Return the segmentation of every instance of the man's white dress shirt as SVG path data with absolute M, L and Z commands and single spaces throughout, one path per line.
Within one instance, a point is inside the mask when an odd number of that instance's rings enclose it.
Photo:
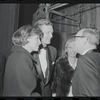
M 41 67 L 44 77 L 45 79 L 45 72 L 47 68 L 47 64 L 46 55 L 46 51 L 43 47 L 40 51 L 39 56 Z

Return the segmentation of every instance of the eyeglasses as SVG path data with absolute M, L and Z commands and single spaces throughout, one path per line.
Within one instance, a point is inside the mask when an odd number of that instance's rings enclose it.
M 73 38 L 85 38 L 85 36 L 73 36 Z
M 85 38 L 85 36 L 73 36 L 72 38 L 75 40 L 77 38 Z

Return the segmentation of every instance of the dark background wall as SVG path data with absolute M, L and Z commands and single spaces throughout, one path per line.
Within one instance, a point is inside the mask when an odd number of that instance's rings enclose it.
M 31 3 L 27 4 L 20 4 L 19 18 L 18 24 L 19 22 L 18 27 L 28 24 L 32 24 L 33 16 L 34 12 L 38 9 L 39 3 L 32 3 L 34 4 Z
M 10 4 L 4 3 L 3 5 L 1 2 L 0 7 L 0 53 L 7 57 L 9 55 L 12 45 L 11 37 L 12 37 L 13 32 L 17 29 L 18 25 L 19 10 L 19 4 L 12 4 L 8 3 Z
M 12 36 L 16 29 L 17 31 L 18 27 L 23 26 L 21 25 L 31 24 L 32 20 L 32 15 L 36 10 L 38 8 L 38 4 L 23 4 L 11 3 L 13 4 L 7 3 L 1 3 L 0 6 L 0 53 L 7 57 L 9 56 L 11 48 L 13 44 L 12 43 Z

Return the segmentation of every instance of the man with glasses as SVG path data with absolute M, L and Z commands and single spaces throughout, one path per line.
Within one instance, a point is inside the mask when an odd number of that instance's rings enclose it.
M 81 55 L 78 60 L 76 69 L 74 75 L 72 83 L 72 90 L 73 96 L 100 96 L 100 52 L 99 54 L 96 50 L 97 46 L 99 43 L 99 32 L 97 30 L 91 29 L 84 29 L 86 28 L 82 29 L 75 35 L 74 40 L 75 38 L 74 43 L 75 43 L 74 46 L 74 50 Z

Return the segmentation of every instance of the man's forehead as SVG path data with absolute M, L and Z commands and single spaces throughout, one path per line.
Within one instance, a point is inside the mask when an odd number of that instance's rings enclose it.
M 43 28 L 48 29 L 54 30 L 52 29 L 54 28 L 50 25 L 42 25 L 41 28 L 45 29 Z
M 47 27 L 51 27 L 53 26 L 49 24 L 47 25 L 45 24 L 40 26 Z
M 76 35 L 77 36 L 83 36 L 83 33 L 84 29 L 80 30 Z

